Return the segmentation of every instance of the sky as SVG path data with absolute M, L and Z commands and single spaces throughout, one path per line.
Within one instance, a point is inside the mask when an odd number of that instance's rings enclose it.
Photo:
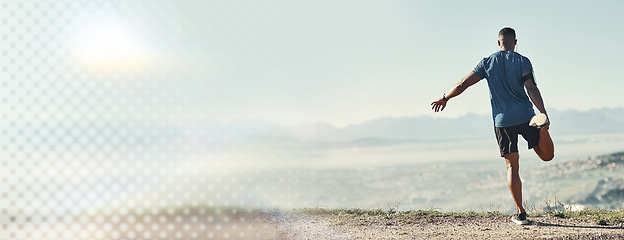
M 264 118 L 289 123 L 322 121 L 338 125 L 363 122 L 377 117 L 433 115 L 429 103 L 439 97 L 464 76 L 484 57 L 498 50 L 496 43 L 498 30 L 507 25 L 517 29 L 518 51 L 531 59 L 547 108 L 587 110 L 591 108 L 624 106 L 624 102 L 619 93 L 624 87 L 621 57 L 624 53 L 618 46 L 624 39 L 624 33 L 617 30 L 624 17 L 619 11 L 624 5 L 619 1 L 590 2 L 586 1 L 522 1 L 504 8 L 499 1 L 313 1 L 307 2 L 277 1 L 245 2 L 209 3 L 198 18 L 197 37 L 203 40 L 196 45 L 206 46 L 204 58 L 211 59 L 205 76 L 214 80 L 223 91 L 216 95 L 229 107 L 223 114 L 224 118 Z M 490 113 L 487 83 L 483 81 L 460 97 L 451 101 L 446 111 L 438 116 L 451 117 L 470 113 Z
M 359 123 L 381 117 L 423 116 L 456 117 L 469 113 L 488 114 L 490 110 L 486 81 L 482 81 L 451 101 L 443 113 L 434 114 L 429 105 L 464 76 L 483 58 L 498 50 L 496 43 L 498 30 L 507 26 L 516 28 L 519 52 L 532 60 L 536 78 L 547 108 L 584 110 L 595 108 L 624 106 L 620 92 L 624 87 L 623 49 L 624 33 L 619 30 L 624 17 L 620 12 L 624 5 L 621 1 L 519 1 L 504 7 L 500 1 L 280 1 L 195 1 L 52 1 L 31 1 L 3 4 L 3 22 L 12 26 L 3 30 L 5 61 L 17 62 L 29 54 L 46 56 L 21 40 L 30 38 L 41 45 L 54 60 L 45 61 L 37 74 L 46 75 L 46 63 L 51 72 L 70 73 L 69 78 L 82 80 L 74 84 L 63 73 L 56 76 L 58 87 L 74 86 L 73 91 L 86 96 L 98 91 L 104 96 L 111 91 L 126 97 L 109 100 L 111 105 L 141 104 L 173 116 L 199 117 L 213 121 L 265 121 L 289 124 L 308 122 L 323 122 L 339 126 Z M 4 73 L 16 75 L 26 67 L 4 67 Z M 88 85 L 91 92 L 82 91 Z M 63 93 L 72 94 L 71 88 Z

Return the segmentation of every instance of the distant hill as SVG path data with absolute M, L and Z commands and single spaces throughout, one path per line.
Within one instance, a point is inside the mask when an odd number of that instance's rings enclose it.
M 493 136 L 493 123 L 490 115 L 469 114 L 456 118 L 436 118 L 427 116 L 413 117 L 386 117 L 375 119 L 362 123 L 341 128 L 337 128 L 330 125 L 321 123 L 309 124 L 303 124 L 289 128 L 290 133 L 300 133 L 304 132 L 307 134 L 293 134 L 294 137 L 300 137 L 306 140 L 333 141 L 354 141 L 360 139 L 371 139 L 369 138 L 396 140 L 422 140 L 464 138 L 477 138 Z M 549 116 L 553 124 L 551 130 L 552 134 L 575 134 L 624 132 L 624 108 L 604 108 L 585 111 L 565 110 L 550 109 Z
M 604 108 L 602 109 L 595 109 L 587 111 L 576 111 L 572 110 L 556 111 L 549 112 L 549 114 L 553 124 L 553 132 L 558 134 L 589 133 L 607 133 L 624 132 L 624 108 Z
M 225 139 L 229 142 L 242 139 L 263 142 L 277 142 L 292 141 L 321 142 L 350 142 L 360 144 L 393 144 L 409 142 L 438 140 L 483 138 L 493 136 L 493 123 L 490 115 L 482 114 L 469 114 L 456 118 L 439 118 L 428 116 L 402 117 L 384 117 L 357 124 L 339 128 L 326 123 L 304 123 L 292 126 L 283 126 L 268 122 L 242 122 L 222 124 L 208 124 L 202 131 L 219 133 L 211 136 L 214 140 Z M 603 108 L 584 111 L 551 109 L 549 113 L 552 123 L 551 132 L 557 135 L 603 133 L 624 133 L 624 108 Z

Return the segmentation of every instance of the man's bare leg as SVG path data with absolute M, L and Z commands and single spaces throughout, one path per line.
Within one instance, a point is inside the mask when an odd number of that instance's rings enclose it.
M 522 205 L 522 185 L 521 180 L 519 176 L 519 155 L 516 151 L 515 153 L 511 153 L 504 155 L 506 161 L 507 169 L 507 183 L 517 210 L 517 213 L 525 213 L 525 210 Z
M 534 147 L 534 150 L 539 157 L 544 161 L 549 161 L 553 159 L 554 157 L 554 144 L 550 135 L 548 131 L 548 127 L 544 127 L 544 128 L 539 129 L 540 133 L 540 138 L 538 144 L 538 146 Z

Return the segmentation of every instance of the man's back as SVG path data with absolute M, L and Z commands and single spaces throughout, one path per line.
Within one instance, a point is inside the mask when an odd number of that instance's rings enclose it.
M 513 51 L 499 51 L 482 60 L 473 70 L 480 78 L 486 78 L 489 86 L 494 124 L 497 127 L 506 127 L 528 122 L 534 115 L 533 106 L 525 92 L 522 78 L 522 74 L 532 71 L 532 66 L 529 59 Z

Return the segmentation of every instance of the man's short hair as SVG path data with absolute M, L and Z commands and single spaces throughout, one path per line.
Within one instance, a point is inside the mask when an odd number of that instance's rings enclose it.
M 509 27 L 505 27 L 499 31 L 499 37 L 502 36 L 506 39 L 513 40 L 514 40 L 516 39 L 516 35 L 515 30 Z

